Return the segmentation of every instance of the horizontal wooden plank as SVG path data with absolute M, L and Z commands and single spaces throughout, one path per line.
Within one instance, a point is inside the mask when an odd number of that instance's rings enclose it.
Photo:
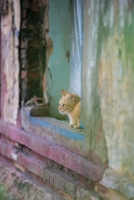
M 103 169 L 92 162 L 80 156 L 66 150 L 52 143 L 51 143 L 44 139 L 38 137 L 33 134 L 25 132 L 19 128 L 16 127 L 1 120 L 0 121 L 0 128 L 1 134 L 5 135 L 8 138 L 21 144 L 46 157 L 70 169 L 77 173 L 82 175 L 87 178 L 94 181 L 97 181 L 101 179 L 103 174 Z

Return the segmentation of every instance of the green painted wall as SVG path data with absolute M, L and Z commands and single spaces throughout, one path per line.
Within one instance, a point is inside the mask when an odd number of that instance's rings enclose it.
M 70 69 L 69 68 L 69 59 L 67 55 L 70 50 L 70 44 L 71 14 L 71 10 L 70 1 L 68 0 L 60 1 L 62 0 L 49 0 L 49 28 L 50 26 L 49 37 L 51 38 L 53 45 L 53 52 L 49 59 L 48 66 L 47 71 L 46 69 L 47 79 L 47 90 L 50 102 L 50 112 L 51 116 L 58 118 L 62 118 L 63 116 L 58 113 L 58 109 L 59 103 L 58 105 L 59 100 L 61 97 L 61 89 L 65 89 L 68 90 L 69 80 Z
M 129 1 L 113 1 L 115 0 L 107 1 L 103 0 L 100 2 L 96 0 L 84 0 L 84 51 L 83 56 L 82 79 L 82 120 L 84 121 L 86 129 L 86 143 L 89 144 L 89 153 L 91 154 L 95 153 L 103 162 L 107 160 L 108 166 L 112 169 L 120 174 L 124 175 L 131 179 L 134 179 L 134 161 L 132 158 L 134 154 L 134 79 L 134 58 L 133 54 L 134 50 L 134 3 Z
M 134 180 L 134 161 L 132 158 L 134 154 L 134 100 L 134 58 L 133 54 L 134 50 L 134 20 L 133 22 L 134 14 L 134 3 L 129 1 L 117 1 L 116 4 L 108 5 L 107 10 L 101 23 L 102 28 L 100 31 L 101 50 L 99 62 L 99 86 L 98 84 L 100 97 L 101 107 L 101 113 L 103 120 L 103 127 L 107 145 L 108 153 L 108 161 L 109 167 L 123 175 L 125 175 Z M 111 18 L 111 13 L 113 13 L 112 21 Z

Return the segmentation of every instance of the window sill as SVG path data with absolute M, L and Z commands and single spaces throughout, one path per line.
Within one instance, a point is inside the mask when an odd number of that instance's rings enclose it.
M 26 131 L 41 137 L 49 141 L 66 149 L 73 152 L 78 154 L 82 156 L 85 156 L 87 150 L 84 143 L 85 139 L 85 134 L 86 136 L 84 129 L 77 129 L 71 128 L 69 127 L 67 122 L 55 119 L 56 118 L 46 117 L 34 117 L 30 116 L 30 112 L 31 108 L 29 107 L 23 107 L 21 111 L 21 116 L 22 128 Z

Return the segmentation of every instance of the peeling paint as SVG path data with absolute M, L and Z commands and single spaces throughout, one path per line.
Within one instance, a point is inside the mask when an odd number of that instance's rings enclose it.
M 13 160 L 17 161 L 17 156 L 18 158 L 17 154 L 12 151 L 10 155 Z
M 4 71 L 6 79 L 6 85 L 7 85 L 5 97 L 4 102 L 4 106 L 3 110 L 4 120 L 14 124 L 16 124 L 17 115 L 18 111 L 19 93 L 19 71 L 18 50 L 19 40 L 18 35 L 20 27 L 20 2 L 18 1 L 14 1 L 14 3 L 10 0 L 9 2 L 9 6 L 8 15 L 2 16 L 1 20 L 2 32 L 2 57 L 4 65 Z

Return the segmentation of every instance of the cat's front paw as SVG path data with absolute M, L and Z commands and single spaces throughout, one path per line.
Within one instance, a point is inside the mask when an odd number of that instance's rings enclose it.
M 69 127 L 74 128 L 74 125 L 70 123 L 69 122 Z
M 80 126 L 79 124 L 73 124 L 69 123 L 69 127 L 77 129 L 81 127 Z
M 79 129 L 81 127 L 78 125 L 74 125 L 75 130 L 76 129 Z

